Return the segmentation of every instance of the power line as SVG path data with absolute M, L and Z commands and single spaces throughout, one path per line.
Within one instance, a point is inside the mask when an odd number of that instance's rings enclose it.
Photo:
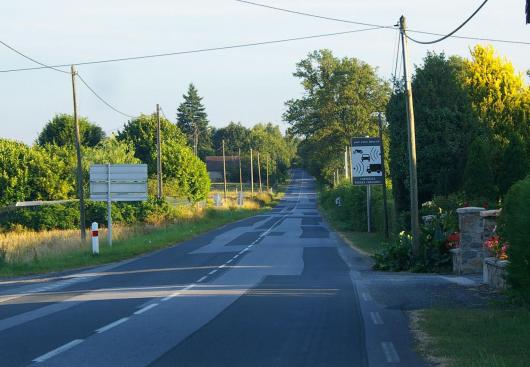
M 61 73 L 70 74 L 70 72 L 58 69 L 52 66 L 50 66 L 39 61 L 25 54 L 11 46 L 5 42 L 0 40 L 0 44 L 1 44 L 12 51 L 25 58 L 37 64 L 42 66 L 42 68 L 45 68 L 53 70 Z
M 268 5 L 249 1 L 241 0 L 234 0 L 237 2 L 260 7 L 267 8 L 273 10 L 295 14 L 305 16 L 321 19 L 344 23 L 360 25 L 381 28 L 393 29 L 397 27 L 393 26 L 387 26 L 356 21 L 338 18 L 323 16 L 315 14 L 298 11 Z
M 132 119 L 137 117 L 136 116 L 130 115 L 119 110 L 112 105 L 104 99 L 91 87 L 88 84 L 82 77 L 78 72 L 77 75 L 81 81 L 98 99 L 108 107 L 117 113 Z
M 305 16 L 338 22 L 362 25 L 369 25 L 375 27 L 389 29 L 395 29 L 397 26 L 387 26 L 379 24 L 374 24 L 338 18 L 323 16 L 317 14 L 309 13 L 271 6 L 264 4 L 243 0 L 233 0 L 238 2 L 279 11 Z M 469 36 L 458 36 L 454 35 L 455 31 L 458 31 L 465 23 L 459 27 L 448 36 L 440 33 L 431 32 L 419 30 L 409 29 L 407 33 L 414 33 L 445 37 L 444 39 L 448 37 L 459 39 L 464 39 L 468 40 L 492 42 L 513 44 L 530 45 L 530 42 L 524 41 L 489 38 Z M 466 23 L 483 7 L 486 0 L 480 7 L 466 22 Z
M 410 40 L 416 43 L 423 44 L 432 44 L 440 42 L 450 37 L 457 32 L 467 24 L 484 6 L 488 1 L 489 0 L 484 0 L 482 4 L 461 24 L 459 26 L 449 33 L 437 39 L 430 41 L 420 41 L 413 38 L 406 34 L 406 37 Z
M 11 69 L 0 70 L 0 73 L 17 72 L 22 71 L 37 70 L 47 68 L 56 68 L 69 66 L 73 64 L 78 66 L 99 64 L 135 60 L 155 58 L 188 54 L 201 53 L 216 51 L 249 47 L 273 44 L 283 43 L 311 39 L 329 37 L 362 32 L 380 29 L 381 27 L 375 27 L 374 27 L 338 32 L 297 37 L 275 40 L 249 43 L 199 49 L 156 54 L 136 56 L 120 58 L 108 59 L 62 64 L 49 66 L 49 65 L 34 67 Z

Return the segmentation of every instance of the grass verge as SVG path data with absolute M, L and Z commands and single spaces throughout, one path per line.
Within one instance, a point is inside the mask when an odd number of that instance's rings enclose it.
M 521 367 L 530 365 L 530 311 L 525 308 L 506 308 L 499 306 L 491 306 L 484 309 L 430 309 L 420 311 L 415 323 L 420 332 L 420 349 L 444 366 L 457 367 Z
M 91 254 L 89 242 L 81 243 L 77 248 L 53 254 L 36 257 L 31 261 L 17 261 L 0 263 L 0 277 L 10 277 L 66 270 L 103 264 L 134 257 L 152 251 L 170 246 L 189 239 L 200 234 L 219 227 L 225 224 L 261 213 L 268 209 L 237 209 L 223 210 L 207 209 L 205 215 L 200 218 L 178 223 L 155 226 L 142 226 L 132 234 L 122 239 L 115 240 L 112 247 L 106 246 L 105 241 L 100 241 L 100 254 L 96 256 Z
M 319 207 L 320 210 L 329 224 L 339 233 L 343 239 L 353 247 L 366 255 L 372 255 L 383 247 L 383 243 L 385 242 L 383 234 L 378 232 L 371 233 L 363 232 L 355 232 L 350 230 L 350 224 L 336 218 L 327 210 L 320 206 Z

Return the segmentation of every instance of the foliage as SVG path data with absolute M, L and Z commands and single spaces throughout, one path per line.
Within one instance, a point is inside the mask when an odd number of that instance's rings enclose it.
M 494 170 L 492 166 L 493 160 L 492 152 L 491 148 L 492 144 L 487 138 L 481 137 L 477 137 L 470 146 L 469 150 L 469 154 L 464 172 L 464 191 L 468 198 L 475 198 L 484 197 L 494 201 L 498 194 L 498 188 L 495 182 Z
M 53 117 L 53 119 L 48 122 L 40 133 L 37 139 L 37 144 L 44 146 L 48 144 L 62 146 L 75 146 L 75 123 L 73 115 L 63 114 L 58 114 Z M 80 131 L 81 145 L 90 147 L 94 147 L 101 142 L 105 136 L 104 131 L 100 127 L 93 123 L 89 122 L 87 118 L 81 117 L 79 120 L 79 127 Z
M 29 147 L 22 143 L 3 139 L 0 139 L 0 206 L 12 204 L 18 201 L 64 199 L 73 191 L 69 183 L 63 180 L 63 176 L 67 168 L 63 162 L 58 158 L 47 153 L 45 149 L 38 147 Z
M 210 180 L 206 169 L 206 165 L 195 155 L 189 147 L 176 144 L 166 144 L 163 151 L 163 162 L 171 162 L 171 164 L 166 164 L 163 171 L 166 178 L 170 178 L 173 183 L 179 192 L 179 196 L 184 197 L 193 202 L 195 202 L 206 199 L 207 195 L 210 190 Z
M 90 148 L 85 148 L 83 154 L 83 158 L 88 165 L 93 164 L 137 164 L 142 162 L 135 156 L 135 151 L 133 145 L 128 141 L 120 141 L 114 136 L 102 140 L 97 146 Z
M 187 94 L 183 95 L 184 100 L 179 106 L 177 110 L 177 125 L 186 136 L 190 146 L 194 147 L 194 139 L 197 138 L 197 154 L 204 159 L 207 155 L 211 155 L 212 151 L 211 140 L 211 134 L 208 125 L 208 118 L 202 103 L 203 98 L 198 95 L 198 92 L 194 85 L 190 83 Z
M 326 182 L 332 182 L 333 172 L 344 165 L 340 154 L 349 143 L 350 139 L 356 136 L 377 135 L 377 122 L 372 113 L 382 111 L 388 99 L 389 89 L 387 84 L 377 76 L 375 69 L 369 65 L 355 58 L 335 58 L 330 50 L 313 51 L 308 57 L 298 63 L 294 76 L 300 79 L 305 92 L 303 98 L 286 101 L 287 110 L 284 114 L 284 118 L 291 126 L 289 131 L 292 136 L 300 137 L 302 141 L 299 152 L 311 174 Z
M 403 231 L 396 237 L 387 244 L 385 244 L 384 248 L 373 256 L 375 263 L 373 269 L 389 271 L 407 271 L 422 272 L 445 271 L 449 268 L 451 260 L 449 252 L 450 249 L 449 242 L 455 239 L 454 233 L 455 225 L 452 214 L 450 213 L 439 212 L 428 221 L 420 226 L 421 231 L 420 250 L 420 256 L 416 258 L 413 257 L 412 248 L 412 238 L 410 233 Z
M 134 147 L 134 155 L 142 162 L 148 164 L 148 168 L 149 174 L 156 174 L 156 151 L 157 119 L 155 114 L 150 115 L 143 115 L 130 121 L 124 126 L 123 130 L 118 133 L 117 138 L 119 141 L 126 142 Z M 177 126 L 162 117 L 160 120 L 161 128 L 162 149 L 163 155 L 167 147 L 173 150 L 173 145 L 186 146 L 186 138 Z M 163 161 L 163 170 L 174 171 L 172 160 Z
M 240 148 L 242 152 L 247 152 L 251 147 L 250 129 L 245 127 L 240 123 L 231 122 L 225 127 L 216 129 L 212 139 L 213 147 L 214 151 L 220 154 L 222 150 L 222 141 L 225 140 L 225 153 L 228 155 L 237 155 Z
M 436 195 L 446 196 L 460 190 L 462 186 L 462 175 L 468 154 L 468 147 L 476 133 L 478 123 L 465 89 L 460 81 L 464 62 L 458 57 L 447 58 L 444 54 L 428 53 L 421 66 L 417 67 L 412 83 L 416 129 L 417 162 L 419 201 L 424 202 Z M 387 107 L 387 118 L 389 122 L 390 142 L 390 169 L 398 211 L 408 210 L 409 167 L 407 141 L 408 143 L 405 96 L 402 86 L 397 85 Z
M 509 243 L 507 253 L 510 260 L 507 280 L 511 287 L 511 291 L 518 297 L 525 302 L 530 303 L 530 213 L 530 175 L 527 178 L 518 182 L 511 187 L 505 198 L 503 208 L 499 220 L 499 235 Z

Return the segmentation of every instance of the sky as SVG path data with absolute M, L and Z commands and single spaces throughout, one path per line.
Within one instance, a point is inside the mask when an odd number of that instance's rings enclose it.
M 0 5 L 0 39 L 35 59 L 48 64 L 70 64 L 85 61 L 189 50 L 345 31 L 364 27 L 290 14 L 243 4 L 232 0 L 93 0 L 89 2 L 77 0 L 5 0 Z M 259 122 L 273 122 L 285 129 L 287 125 L 282 119 L 286 101 L 304 95 L 299 80 L 292 75 L 296 64 L 313 50 L 328 48 L 338 57 L 355 57 L 376 67 L 381 78 L 389 79 L 393 71 L 397 32 L 383 29 L 372 31 L 279 44 L 105 64 L 79 66 L 78 71 L 93 89 L 118 109 L 130 115 L 153 112 L 158 102 L 170 120 L 175 121 L 176 109 L 190 83 L 194 83 L 203 99 L 212 126 L 221 127 L 234 120 L 250 127 Z M 483 0 L 376 0 L 254 0 L 265 4 L 332 17 L 385 25 L 395 25 L 402 14 L 407 16 L 408 28 L 446 34 L 457 26 L 481 4 Z M 70 75 L 48 70 L 0 73 L 0 137 L 33 143 L 42 127 L 57 113 L 73 113 Z M 530 41 L 530 25 L 524 25 L 524 0 L 490 0 L 481 11 L 458 35 L 526 41 Z M 78 88 L 79 114 L 100 125 L 108 134 L 117 131 L 127 122 L 127 118 L 109 109 L 80 84 Z M 428 46 L 409 44 L 412 64 L 419 65 L 428 50 L 469 57 L 469 49 L 479 42 L 449 38 L 444 42 Z M 530 68 L 530 45 L 519 45 L 492 43 L 499 53 L 512 61 L 517 70 L 523 72 Z M 30 67 L 34 64 L 0 45 L 0 69 Z M 420 39 L 430 40 L 434 36 L 416 35 Z

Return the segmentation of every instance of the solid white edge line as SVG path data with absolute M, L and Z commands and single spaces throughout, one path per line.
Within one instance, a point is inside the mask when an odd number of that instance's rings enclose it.
M 84 341 L 81 339 L 75 339 L 70 342 L 59 347 L 43 355 L 32 360 L 32 362 L 39 363 L 44 361 L 48 359 L 65 351 L 74 347 Z
M 125 318 L 120 319 L 105 326 L 96 330 L 96 333 L 101 333 L 111 329 L 125 322 L 129 319 L 129 317 L 125 317 Z
M 206 276 L 204 276 L 199 279 L 196 281 L 199 283 L 203 281 L 208 277 Z
M 134 311 L 134 315 L 139 315 L 159 305 L 157 304 L 159 303 L 154 303 L 149 305 L 135 312 Z
M 396 350 L 392 342 L 381 342 L 381 345 L 385 355 L 388 363 L 396 363 L 400 362 L 400 359 Z

